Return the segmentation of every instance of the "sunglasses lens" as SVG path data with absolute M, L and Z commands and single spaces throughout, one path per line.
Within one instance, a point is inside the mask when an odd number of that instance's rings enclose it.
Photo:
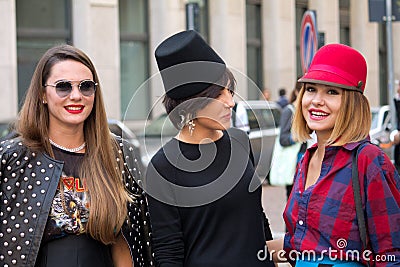
M 89 81 L 89 80 L 87 81 L 82 81 L 80 84 L 80 92 L 85 96 L 90 96 L 94 94 L 96 89 L 95 83 L 93 81 Z
M 55 85 L 57 95 L 61 97 L 65 97 L 69 95 L 70 94 L 72 90 L 72 86 L 70 82 L 64 81 L 66 82 L 63 81 L 59 82 Z

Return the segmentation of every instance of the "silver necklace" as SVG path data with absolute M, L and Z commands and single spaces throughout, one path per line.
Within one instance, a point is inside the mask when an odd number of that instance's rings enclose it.
M 52 140 L 49 138 L 50 143 L 56 147 L 65 151 L 70 152 L 77 152 L 83 149 L 86 145 L 85 141 L 82 145 L 78 146 L 80 147 L 72 148 L 67 148 L 56 143 Z

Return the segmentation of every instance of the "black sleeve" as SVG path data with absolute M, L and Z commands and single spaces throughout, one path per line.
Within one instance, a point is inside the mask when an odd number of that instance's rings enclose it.
M 237 140 L 241 140 L 242 144 L 246 143 L 243 141 L 246 140 L 247 140 L 249 149 L 249 157 L 250 161 L 254 164 L 252 165 L 255 166 L 254 162 L 253 149 L 252 151 L 250 140 L 248 136 L 243 132 L 239 130 L 234 131 L 235 130 L 230 130 L 231 133 L 234 132 L 235 135 L 235 133 L 239 133 L 239 134 L 235 136 L 239 137 Z M 264 223 L 264 228 L 265 240 L 272 240 L 272 232 L 269 223 L 268 219 L 264 212 L 262 212 L 263 219 Z
M 150 218 L 152 229 L 152 243 L 156 266 L 165 267 L 182 267 L 184 259 L 184 248 L 183 235 L 179 210 L 176 206 L 170 204 L 174 201 L 174 193 L 172 188 L 164 184 L 160 186 L 159 179 L 165 179 L 170 181 L 174 171 L 164 158 L 158 154 L 149 164 L 146 175 L 146 191 L 148 191 L 148 198 Z
M 153 263 L 154 261 L 152 253 L 150 236 L 151 237 L 150 221 L 148 213 L 148 208 L 145 194 L 142 192 L 139 196 L 137 192 L 134 202 L 128 204 L 129 222 L 134 225 L 134 228 L 136 231 L 127 232 L 123 230 L 125 237 L 130 247 L 135 266 L 142 262 L 146 265 L 143 266 L 154 266 Z M 128 229 L 125 224 L 122 229 Z M 139 188 L 136 192 L 142 191 Z M 138 258 L 140 260 L 137 262 Z M 140 251 L 140 254 L 137 253 Z
M 148 198 L 149 203 L 150 219 L 152 227 L 152 240 L 154 255 L 156 263 L 156 266 L 165 267 L 183 267 L 184 251 L 183 234 L 181 228 L 181 222 L 178 209 L 177 208 L 163 203 L 151 197 Z
M 264 229 L 265 237 L 266 241 L 272 240 L 273 238 L 272 232 L 270 226 L 269 221 L 264 212 L 263 211 L 264 221 Z
M 123 227 L 124 236 L 126 239 L 130 247 L 135 265 L 138 265 L 143 262 L 147 266 L 153 266 L 154 259 L 152 255 L 150 235 L 151 236 L 150 222 L 146 197 L 145 193 L 140 185 L 142 182 L 142 178 L 138 163 L 137 155 L 134 154 L 134 150 L 130 143 L 119 138 L 115 138 L 118 143 L 124 145 L 122 150 L 125 166 L 123 173 L 124 181 L 126 189 L 134 198 L 133 202 L 128 203 L 128 209 L 129 223 L 125 223 Z M 135 232 L 128 225 L 134 225 Z M 140 247 L 139 244 L 143 244 Z

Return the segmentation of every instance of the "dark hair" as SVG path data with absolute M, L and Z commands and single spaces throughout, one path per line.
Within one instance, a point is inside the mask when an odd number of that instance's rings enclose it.
M 279 91 L 279 96 L 282 96 L 286 95 L 286 89 L 284 88 L 280 88 Z
M 220 91 L 226 88 L 233 93 L 235 90 L 236 85 L 236 81 L 231 71 L 227 67 L 225 72 L 220 79 L 220 80 L 205 89 L 201 92 L 195 95 L 182 99 L 174 99 L 165 94 L 163 101 L 164 106 L 169 117 L 174 126 L 178 129 L 180 129 L 190 120 L 195 118 L 197 111 L 201 110 L 211 102 L 211 100 L 216 98 L 220 95 Z
M 299 93 L 303 85 L 303 83 L 296 81 L 295 86 L 291 93 L 290 97 L 290 101 L 288 102 L 293 103 L 296 101 L 298 93 Z

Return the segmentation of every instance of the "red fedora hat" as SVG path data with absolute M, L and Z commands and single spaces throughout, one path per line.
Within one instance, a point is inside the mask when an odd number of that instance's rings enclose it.
M 351 47 L 341 44 L 329 44 L 320 48 L 315 55 L 307 72 L 297 81 L 305 83 L 315 83 L 333 86 L 349 90 L 354 90 L 363 93 L 366 85 L 367 69 L 367 65 L 365 60 L 361 53 Z

